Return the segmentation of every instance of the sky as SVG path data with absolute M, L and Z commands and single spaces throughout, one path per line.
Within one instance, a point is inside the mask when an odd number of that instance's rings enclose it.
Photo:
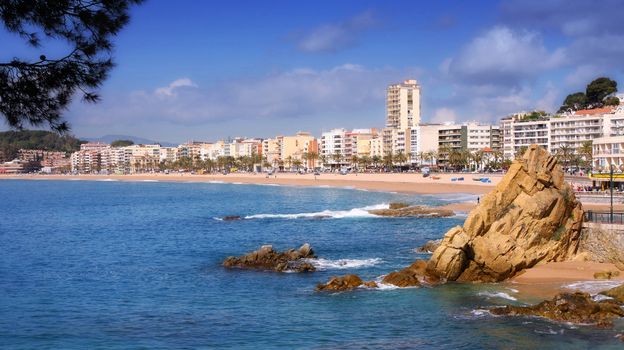
M 497 123 L 500 118 L 511 113 L 539 109 L 555 112 L 567 94 L 584 90 L 587 83 L 600 76 L 608 76 L 624 85 L 624 3 L 618 0 L 588 1 L 577 0 L 437 1 L 274 1 L 233 1 L 149 0 L 131 10 L 131 20 L 115 40 L 114 58 L 116 66 L 100 90 L 102 101 L 96 105 L 75 101 L 65 115 L 75 136 L 96 137 L 108 134 L 123 134 L 170 142 L 209 141 L 238 136 L 263 138 L 292 134 L 300 130 L 309 131 L 317 135 L 333 128 L 358 128 L 383 127 L 385 120 L 385 91 L 387 84 L 415 78 L 421 86 L 423 122 L 474 121 Z M 0 31 L 0 42 L 16 56 L 28 53 L 20 48 L 18 39 Z

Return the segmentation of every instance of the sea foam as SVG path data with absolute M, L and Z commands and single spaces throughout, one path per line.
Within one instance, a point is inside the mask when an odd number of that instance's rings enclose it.
M 379 258 L 371 258 L 369 259 L 339 259 L 335 260 L 323 259 L 309 259 L 308 261 L 318 269 L 320 270 L 341 269 L 360 268 L 373 266 L 379 264 L 383 262 L 383 260 Z
M 257 214 L 245 216 L 244 219 L 290 219 L 313 218 L 332 218 L 336 219 L 343 218 L 366 218 L 379 217 L 379 216 L 368 213 L 369 210 L 385 209 L 389 209 L 389 204 L 383 203 L 359 208 L 355 208 L 348 210 L 326 210 L 318 212 L 287 214 Z
M 484 292 L 480 292 L 476 295 L 483 296 L 490 298 L 499 298 L 513 301 L 517 301 L 517 298 L 514 297 L 504 292 L 492 292 L 482 291 Z

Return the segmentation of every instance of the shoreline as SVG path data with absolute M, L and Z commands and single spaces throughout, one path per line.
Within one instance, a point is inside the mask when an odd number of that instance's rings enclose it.
M 267 177 L 263 174 L 254 175 L 248 174 L 230 174 L 226 175 L 156 174 L 126 175 L 0 175 L 0 180 L 76 180 L 146 182 L 154 181 L 163 182 L 210 182 L 218 181 L 226 183 L 266 185 L 279 185 L 309 187 L 327 186 L 341 188 L 351 188 L 363 190 L 383 192 L 394 192 L 406 194 L 442 194 L 457 193 L 478 195 L 487 193 L 500 181 L 501 175 L 486 176 L 491 179 L 492 183 L 484 183 L 473 181 L 467 176 L 482 177 L 478 174 L 440 174 L 438 180 L 434 180 L 430 177 L 424 179 L 420 173 L 398 174 L 349 174 L 345 175 L 333 174 L 322 174 L 316 177 L 312 174 L 303 174 L 280 173 L 276 176 Z M 465 181 L 452 181 L 451 178 L 464 177 Z

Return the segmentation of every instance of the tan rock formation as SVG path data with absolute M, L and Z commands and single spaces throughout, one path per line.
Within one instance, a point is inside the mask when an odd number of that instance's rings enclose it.
M 359 277 L 356 275 L 351 274 L 339 277 L 333 276 L 328 282 L 324 284 L 318 284 L 315 291 L 346 291 L 354 289 L 358 287 L 363 286 L 370 288 L 376 288 L 379 286 L 373 281 L 365 282 Z
M 291 249 L 281 252 L 275 251 L 271 245 L 263 245 L 257 250 L 239 257 L 230 256 L 223 261 L 223 266 L 229 268 L 257 269 L 258 270 L 270 270 L 278 272 L 312 272 L 317 269 L 307 260 L 317 258 L 309 244 L 306 243 L 296 250 Z
M 577 293 L 562 293 L 554 297 L 554 299 L 545 301 L 533 306 L 524 307 L 520 306 L 507 306 L 495 308 L 489 311 L 495 315 L 524 316 L 538 316 L 547 318 L 552 320 L 580 324 L 595 324 L 602 327 L 611 327 L 613 324 L 613 320 L 624 316 L 624 311 L 616 301 L 609 300 L 598 302 L 594 301 L 588 293 L 575 292 Z
M 381 209 L 369 210 L 369 213 L 380 216 L 393 217 L 422 217 L 433 218 L 448 217 L 456 215 L 452 210 L 423 206 L 393 206 L 388 209 Z
M 513 276 L 522 270 L 531 267 L 540 262 L 561 261 L 570 259 L 577 252 L 583 216 L 581 204 L 577 201 L 571 188 L 564 180 L 564 174 L 556 159 L 545 150 L 537 145 L 532 145 L 520 160 L 515 160 L 506 174 L 494 190 L 481 199 L 480 204 L 470 213 L 463 226 L 453 228 L 447 232 L 440 247 L 434 252 L 427 267 L 448 280 L 493 282 L 504 280 Z
M 428 285 L 438 284 L 440 281 L 439 277 L 427 270 L 427 262 L 423 260 L 417 260 L 411 265 L 399 271 L 392 272 L 385 276 L 382 282 L 400 287 L 407 287 L 420 286 L 423 284 L 430 284 Z

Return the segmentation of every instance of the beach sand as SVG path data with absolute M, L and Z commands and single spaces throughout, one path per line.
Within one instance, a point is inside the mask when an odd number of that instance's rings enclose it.
M 122 181 L 139 181 L 154 180 L 166 182 L 201 182 L 220 181 L 230 183 L 261 184 L 271 184 L 295 186 L 316 186 L 349 187 L 374 191 L 420 194 L 439 194 L 454 193 L 483 194 L 489 192 L 500 180 L 501 174 L 488 175 L 492 182 L 488 183 L 473 181 L 473 177 L 482 177 L 482 175 L 474 174 L 444 174 L 434 175 L 440 178 L 435 180 L 431 177 L 424 178 L 420 173 L 358 174 L 349 174 L 345 175 L 324 173 L 316 177 L 312 174 L 303 174 L 281 173 L 267 178 L 265 174 L 232 173 L 227 175 L 214 174 L 206 175 L 176 174 L 149 174 L 127 175 L 0 175 L 0 179 L 65 180 L 77 179 L 82 180 L 103 180 L 108 179 Z M 464 177 L 465 181 L 452 181 L 451 178 Z

